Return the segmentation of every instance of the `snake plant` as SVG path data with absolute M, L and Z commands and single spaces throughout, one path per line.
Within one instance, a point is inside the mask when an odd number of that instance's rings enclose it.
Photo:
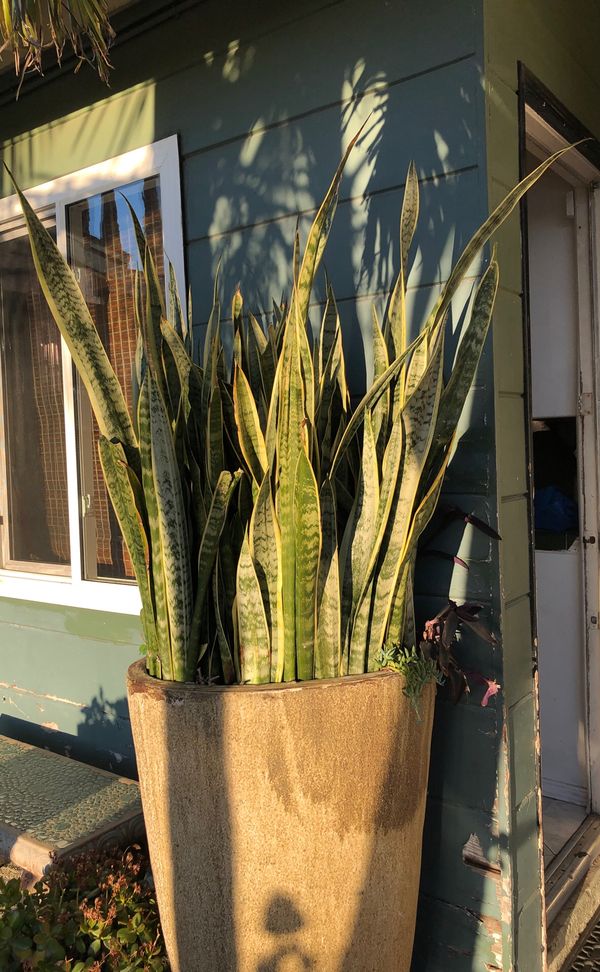
M 302 255 L 295 240 L 290 303 L 275 307 L 266 325 L 245 312 L 241 292 L 234 294 L 230 315 L 222 313 L 217 279 L 201 362 L 193 360 L 191 336 L 171 272 L 166 300 L 151 252 L 132 211 L 143 265 L 136 301 L 140 340 L 135 370 L 133 411 L 131 415 L 73 274 L 24 196 L 20 195 L 40 284 L 90 397 L 100 428 L 100 457 L 109 492 L 134 567 L 142 603 L 141 614 L 149 672 L 164 679 L 259 683 L 324 678 L 375 670 L 388 643 L 414 648 L 413 578 L 418 541 L 437 504 L 459 420 L 488 332 L 498 285 L 498 265 L 493 253 L 470 301 L 462 338 L 450 374 L 444 375 L 444 338 L 450 304 L 487 241 L 557 156 L 548 159 L 508 194 L 466 245 L 417 338 L 409 343 L 406 292 L 410 250 L 418 219 L 419 189 L 415 165 L 409 166 L 400 218 L 399 273 L 382 319 L 372 310 L 373 377 L 361 402 L 353 407 L 346 379 L 345 349 L 335 296 L 329 282 L 318 335 L 313 341 L 308 308 L 334 215 L 344 166 L 351 144 L 312 223 Z M 223 330 L 233 327 L 232 355 L 226 353 Z

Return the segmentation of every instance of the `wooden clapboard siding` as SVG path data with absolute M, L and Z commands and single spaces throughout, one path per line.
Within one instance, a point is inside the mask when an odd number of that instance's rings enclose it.
M 504 694 L 508 757 L 500 793 L 507 825 L 508 845 L 506 879 L 512 887 L 513 937 L 505 966 L 536 972 L 543 967 L 543 911 L 537 799 L 539 760 L 536 748 L 535 654 L 531 631 L 530 552 L 526 467 L 525 380 L 523 357 L 521 254 L 519 223 L 515 216 L 499 234 L 499 256 L 502 268 L 501 288 L 495 316 L 493 335 L 496 432 L 496 464 L 498 472 L 499 526 L 502 537 L 500 571 Z M 591 0 L 574 0 L 566 5 L 558 0 L 533 0 L 525 4 L 512 0 L 485 0 L 485 73 L 488 183 L 490 203 L 495 202 L 518 177 L 518 64 L 520 60 L 588 129 L 600 136 L 600 72 L 598 68 L 597 40 L 600 30 L 600 8 Z
M 124 673 L 127 665 L 136 659 L 142 638 L 138 619 L 102 612 L 0 598 L 0 733 L 12 736 L 84 759 L 126 775 L 135 774 L 135 763 L 124 688 Z

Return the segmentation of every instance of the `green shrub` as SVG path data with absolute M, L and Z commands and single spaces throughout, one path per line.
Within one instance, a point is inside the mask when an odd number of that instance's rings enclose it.
M 148 877 L 148 860 L 140 847 L 134 847 L 126 851 L 95 851 L 82 854 L 59 863 L 30 891 L 22 889 L 18 879 L 0 880 L 0 968 L 5 972 L 16 970 L 64 970 L 70 972 L 121 970 L 164 970 L 169 968 L 165 954 L 154 891 Z

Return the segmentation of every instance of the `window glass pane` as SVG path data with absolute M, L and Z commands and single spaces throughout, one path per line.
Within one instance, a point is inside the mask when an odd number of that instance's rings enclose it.
M 67 223 L 69 259 L 79 281 L 106 350 L 131 408 L 131 377 L 137 338 L 134 305 L 136 278 L 142 270 L 127 200 L 131 203 L 146 234 L 161 276 L 163 272 L 162 226 L 158 177 L 151 177 L 73 204 L 67 208 Z M 97 451 L 98 429 L 83 388 L 78 385 L 78 438 L 83 517 L 82 521 L 83 575 L 89 579 L 102 578 L 133 580 L 134 574 L 103 480 Z
M 60 336 L 39 285 L 24 227 L 13 225 L 10 231 L 0 231 L 0 322 L 4 439 L 4 469 L 2 478 L 5 488 L 4 527 L 2 531 L 2 566 L 52 573 L 68 573 L 70 560 L 64 409 Z

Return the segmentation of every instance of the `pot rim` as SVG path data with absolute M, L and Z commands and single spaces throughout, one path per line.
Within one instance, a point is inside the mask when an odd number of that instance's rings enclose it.
M 386 678 L 399 678 L 404 681 L 404 675 L 386 667 L 376 672 L 356 674 L 325 679 L 276 683 L 216 685 L 205 685 L 189 682 L 181 682 L 159 679 L 147 672 L 145 658 L 141 658 L 129 666 L 127 673 L 128 692 L 162 692 L 166 694 L 193 695 L 203 694 L 208 695 L 229 694 L 234 693 L 275 694 L 285 691 L 316 691 L 328 688 L 332 689 L 380 680 Z M 423 691 L 427 691 L 426 685 Z

